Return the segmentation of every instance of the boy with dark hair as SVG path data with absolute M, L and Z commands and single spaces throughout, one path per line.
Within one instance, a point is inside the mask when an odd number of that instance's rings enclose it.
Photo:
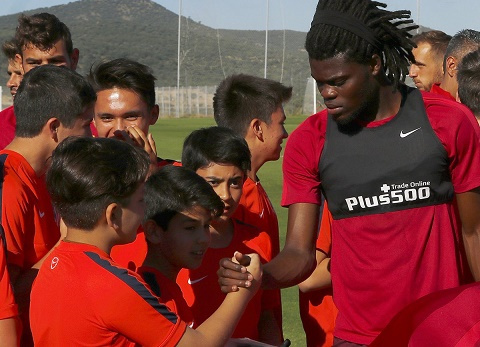
M 64 66 L 72 70 L 76 69 L 79 57 L 79 50 L 73 47 L 70 31 L 67 26 L 54 15 L 49 13 L 40 13 L 29 16 L 22 14 L 18 19 L 18 24 L 15 36 L 17 43 L 24 72 L 26 73 L 35 67 L 41 65 L 52 64 L 50 65 Z
M 63 140 L 69 136 L 76 135 L 91 136 L 89 125 L 93 116 L 93 106 L 96 96 L 90 85 L 78 74 L 68 69 L 54 66 L 41 66 L 26 74 L 18 89 L 14 104 L 17 121 L 16 137 L 4 150 L 0 151 L 0 170 L 4 178 L 0 182 L 0 190 L 2 202 L 1 223 L 5 231 L 8 267 L 12 283 L 15 288 L 15 296 L 24 320 L 24 332 L 29 333 L 27 314 L 31 284 L 45 256 L 59 240 L 60 234 L 58 225 L 45 184 L 44 177 L 52 151 Z
M 245 138 L 251 153 L 251 168 L 248 172 L 243 187 L 242 197 L 234 217 L 244 222 L 255 226 L 262 230 L 267 232 L 271 239 L 272 257 L 276 256 L 280 252 L 279 230 L 277 216 L 272 204 L 257 175 L 261 167 L 268 161 L 279 160 L 283 141 L 289 136 L 284 126 L 286 118 L 283 107 L 284 103 L 288 102 L 292 94 L 292 87 L 287 87 L 275 81 L 245 74 L 230 75 L 218 85 L 213 99 L 214 115 L 217 124 L 231 129 L 237 134 Z M 275 312 L 279 326 L 282 327 L 282 311 L 280 290 L 276 290 L 269 293 L 277 297 L 277 305 Z
M 68 227 L 66 236 L 48 257 L 40 270 L 32 290 L 31 313 L 32 330 L 36 346 L 67 345 L 100 345 L 123 346 L 129 344 L 138 344 L 144 346 L 223 346 L 248 301 L 258 287 L 261 272 L 258 256 L 252 255 L 252 269 L 255 279 L 251 282 L 252 288 L 233 296 L 229 295 L 225 298 L 226 304 L 207 322 L 196 330 L 190 329 L 177 315 L 166 308 L 150 290 L 138 274 L 118 266 L 108 255 L 114 245 L 133 241 L 145 211 L 144 192 L 144 183 L 149 167 L 149 156 L 141 149 L 126 143 L 104 138 L 70 138 L 59 145 L 52 155 L 52 164 L 47 174 L 47 184 L 54 204 Z
M 155 103 L 155 78 L 150 68 L 138 62 L 124 58 L 120 58 L 98 64 L 90 70 L 88 78 L 97 94 L 94 123 L 98 137 L 113 137 L 130 142 L 142 148 L 149 154 L 151 162 L 150 171 L 153 172 L 160 167 L 170 164 L 175 165 L 175 161 L 157 157 L 155 142 L 149 130 L 150 125 L 156 124 L 159 113 L 159 107 Z M 143 263 L 147 250 L 144 231 L 140 228 L 135 241 L 129 244 L 114 247 L 111 254 L 112 258 L 121 265 L 130 269 L 135 269 Z
M 70 32 L 64 23 L 60 22 L 56 16 L 48 13 L 41 13 L 28 16 L 22 14 L 18 19 L 18 24 L 13 42 L 16 46 L 15 53 L 15 60 L 18 64 L 17 68 L 21 68 L 22 75 L 37 66 L 49 64 L 60 66 L 64 66 L 75 71 L 78 62 L 79 54 L 78 49 L 74 49 L 72 44 Z M 6 130 L 0 134 L 0 149 L 2 149 L 13 139 L 15 131 L 16 123 L 15 115 L 12 109 L 7 109 L 8 124 L 0 124 L 1 128 Z M 13 53 L 13 47 L 9 47 L 9 54 Z M 4 123 L 4 118 L 0 122 Z
M 306 41 L 311 73 L 326 104 L 326 109 L 310 117 L 291 134 L 285 153 L 283 166 L 284 180 L 282 205 L 289 208 L 286 244 L 280 254 L 264 267 L 264 282 L 267 287 L 282 287 L 301 282 L 315 267 L 315 238 L 318 230 L 319 208 L 323 191 L 333 217 L 332 228 L 331 276 L 335 303 L 339 311 L 335 324 L 334 345 L 369 345 L 395 314 L 408 304 L 432 292 L 457 286 L 468 278 L 465 272 L 466 258 L 476 280 L 480 280 L 480 213 L 480 152 L 478 135 L 469 118 L 471 114 L 466 108 L 443 97 L 406 87 L 402 84 L 413 56 L 410 32 L 414 27 L 407 11 L 387 11 L 384 4 L 369 0 L 320 0 Z M 220 278 L 224 288 L 233 283 L 238 287 L 243 274 L 235 273 L 235 282 Z M 238 266 L 224 259 L 222 265 L 234 269 Z
M 224 206 L 222 201 L 204 179 L 191 170 L 184 167 L 166 166 L 149 177 L 145 187 L 145 198 L 146 210 L 143 224 L 147 241 L 148 249 L 144 263 L 137 271 L 158 297 L 174 312 L 189 325 L 193 325 L 193 315 L 184 298 L 180 288 L 176 282 L 177 275 L 181 269 L 196 269 L 201 265 L 203 257 L 210 243 L 210 235 L 209 226 L 213 218 L 218 217 L 222 213 Z
M 194 171 L 209 183 L 224 203 L 223 213 L 210 223 L 211 244 L 204 257 L 202 264 L 198 269 L 180 272 L 178 282 L 193 313 L 195 326 L 201 323 L 217 309 L 223 300 L 223 295 L 218 285 L 217 277 L 218 263 L 220 259 L 237 251 L 244 253 L 250 253 L 254 251 L 259 254 L 263 262 L 271 257 L 268 234 L 233 217 L 241 197 L 243 184 L 250 166 L 250 153 L 245 140 L 230 129 L 219 127 L 211 127 L 194 131 L 185 140 L 182 155 L 182 165 Z M 274 316 L 274 308 L 277 302 L 272 296 L 260 291 L 249 304 L 233 335 L 238 338 L 247 337 L 251 339 L 276 345 L 281 344 L 281 330 Z
M 480 124 L 480 49 L 478 49 L 466 55 L 459 64 L 457 75 L 458 85 L 458 94 L 459 100 L 473 112 L 479 124 Z
M 292 92 L 292 87 L 285 87 L 279 82 L 248 75 L 241 74 L 230 76 L 223 80 L 217 88 L 214 98 L 214 117 L 219 126 L 232 129 L 235 133 L 245 138 L 251 153 L 251 167 L 247 172 L 242 199 L 235 217 L 247 223 L 254 225 L 268 233 L 272 240 L 272 252 L 275 256 L 279 251 L 279 237 L 277 217 L 272 205 L 257 176 L 257 172 L 265 162 L 279 159 L 281 150 L 281 144 L 288 135 L 284 127 L 285 117 L 283 104 L 290 99 Z
M 17 89 L 23 77 L 23 70 L 21 65 L 21 61 L 16 55 L 18 52 L 18 48 L 14 39 L 5 42 L 2 46 L 2 50 L 8 61 L 7 73 L 10 76 L 7 82 L 7 86 L 10 90 L 13 99 L 15 97 Z M 15 126 L 16 122 L 13 107 L 13 105 L 8 107 L 0 112 L 0 129 L 3 129 L 0 133 L 0 150 L 4 149 L 13 139 L 15 135 Z

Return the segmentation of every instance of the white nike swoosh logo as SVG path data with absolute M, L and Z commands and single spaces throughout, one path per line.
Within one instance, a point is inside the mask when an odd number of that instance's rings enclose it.
M 197 283 L 201 281 L 207 277 L 209 276 L 207 275 L 205 276 L 195 280 L 191 280 L 190 278 L 187 280 L 188 284 L 192 285 Z
M 40 219 L 41 218 L 43 218 L 45 214 L 45 212 L 39 212 Z
M 413 130 L 406 133 L 403 133 L 403 129 L 400 133 L 400 137 L 403 138 L 404 138 L 421 129 L 421 127 L 418 128 Z

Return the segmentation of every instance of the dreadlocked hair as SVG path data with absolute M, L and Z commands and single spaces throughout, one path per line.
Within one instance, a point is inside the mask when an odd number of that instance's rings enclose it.
M 412 37 L 411 30 L 418 28 L 410 17 L 410 11 L 402 10 L 390 12 L 381 8 L 386 8 L 387 4 L 369 0 L 319 0 L 316 12 L 326 10 L 335 11 L 347 14 L 361 21 L 372 31 L 383 47 L 377 47 L 369 43 L 364 39 L 351 32 L 339 27 L 320 23 L 312 26 L 306 37 L 305 47 L 310 59 L 323 60 L 342 55 L 346 59 L 362 64 L 366 64 L 374 53 L 381 57 L 387 78 L 393 84 L 394 88 L 398 87 L 399 83 L 404 81 L 408 71 L 410 61 L 415 61 L 411 49 L 417 46 L 409 39 Z

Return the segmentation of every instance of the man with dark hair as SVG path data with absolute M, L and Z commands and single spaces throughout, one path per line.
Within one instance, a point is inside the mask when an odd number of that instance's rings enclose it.
M 15 37 L 20 52 L 19 56 L 21 58 L 24 74 L 36 66 L 49 64 L 60 66 L 64 66 L 75 71 L 79 57 L 79 50 L 73 47 L 70 31 L 67 26 L 54 15 L 49 13 L 40 13 L 29 16 L 23 14 L 19 17 Z
M 69 69 L 53 66 L 41 66 L 27 73 L 18 89 L 14 104 L 17 122 L 16 137 L 0 154 L 2 180 L 0 188 L 1 196 L 1 223 L 5 231 L 8 267 L 17 300 L 24 324 L 24 333 L 29 334 L 28 315 L 28 305 L 31 285 L 44 258 L 59 240 L 60 234 L 58 225 L 45 184 L 44 177 L 52 151 L 64 139 L 73 135 L 91 136 L 89 125 L 93 117 L 93 107 L 96 96 L 94 91 L 84 78 Z M 22 345 L 28 344 L 24 339 Z
M 91 69 L 88 78 L 97 94 L 94 113 L 95 113 L 94 122 L 98 137 L 112 137 L 130 142 L 142 148 L 149 154 L 151 162 L 150 171 L 154 171 L 158 168 L 170 164 L 176 164 L 173 160 L 158 158 L 154 139 L 149 131 L 149 126 L 156 123 L 159 113 L 159 107 L 155 103 L 155 78 L 150 68 L 142 64 L 132 60 L 121 58 L 101 63 Z M 143 231 L 140 227 L 136 240 L 129 244 L 114 247 L 111 254 L 112 258 L 121 265 L 133 269 L 140 266 L 145 258 L 147 247 Z
M 443 97 L 404 86 L 402 82 L 407 73 L 409 61 L 413 60 L 410 30 L 414 29 L 408 11 L 385 11 L 385 4 L 367 0 L 320 0 L 306 42 L 312 74 L 328 109 L 310 117 L 291 134 L 285 153 L 283 170 L 284 178 L 282 204 L 289 209 L 286 243 L 281 253 L 264 267 L 264 281 L 267 286 L 289 286 L 305 279 L 315 265 L 315 243 L 322 191 L 333 215 L 331 272 L 333 292 L 339 312 L 336 320 L 334 345 L 368 345 L 404 306 L 429 293 L 460 285 L 467 277 L 465 273 L 466 262 L 460 249 L 464 247 L 468 263 L 476 280 L 480 280 L 479 242 L 480 230 L 480 152 L 478 136 L 468 117 L 473 117 L 467 109 Z M 221 281 L 226 291 L 247 276 L 220 269 Z M 238 265 L 223 259 L 223 267 L 238 269 Z
M 472 110 L 479 124 L 480 124 L 480 48 L 464 56 L 459 65 L 457 74 L 458 86 L 458 93 L 459 101 Z
M 213 100 L 214 115 L 216 122 L 219 126 L 230 128 L 237 134 L 245 138 L 251 153 L 251 168 L 243 185 L 243 194 L 234 217 L 244 222 L 255 226 L 267 232 L 271 239 L 272 256 L 276 256 L 280 252 L 279 232 L 277 216 L 272 204 L 257 175 L 261 167 L 268 161 L 279 160 L 283 141 L 289 136 L 284 126 L 286 118 L 283 107 L 284 103 L 288 102 L 292 94 L 292 87 L 287 87 L 276 81 L 243 74 L 228 76 L 217 88 Z M 279 326 L 282 327 L 282 311 L 280 290 L 270 292 L 278 298 L 276 313 Z
M 444 70 L 443 78 L 440 84 L 434 84 L 431 89 L 431 92 L 442 95 L 452 100 L 457 100 L 458 85 L 457 76 L 458 70 L 458 66 L 460 62 L 466 54 L 480 48 L 480 32 L 472 29 L 463 29 L 453 36 L 448 45 L 446 50 L 443 62 L 443 72 Z
M 19 53 L 17 44 L 14 38 L 10 40 L 5 42 L 2 46 L 2 50 L 8 61 L 7 72 L 9 76 L 9 79 L 6 84 L 9 89 L 12 96 L 14 98 L 18 87 L 22 79 L 23 75 L 22 66 L 21 61 L 17 55 Z
M 23 71 L 21 63 L 21 59 L 17 56 L 18 48 L 14 39 L 5 42 L 2 46 L 2 50 L 8 61 L 7 73 L 8 73 L 10 77 L 6 84 L 10 91 L 12 98 L 14 98 L 18 87 L 23 77 Z M 0 150 L 6 147 L 13 139 L 15 135 L 15 126 L 16 122 L 13 107 L 13 106 L 8 107 L 0 112 L 0 129 L 3 129 L 0 133 Z
M 413 80 L 418 89 L 426 91 L 430 91 L 433 84 L 441 82 L 443 77 L 443 61 L 446 49 L 451 37 L 450 35 L 438 30 L 429 31 L 423 32 L 412 37 L 412 41 L 416 44 L 417 47 L 412 49 L 415 60 L 410 64 L 409 75 Z

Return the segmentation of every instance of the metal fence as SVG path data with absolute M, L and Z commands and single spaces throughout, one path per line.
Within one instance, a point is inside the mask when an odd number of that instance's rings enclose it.
M 159 106 L 160 112 L 160 117 L 176 117 L 199 116 L 213 116 L 213 97 L 216 87 L 217 86 L 188 86 L 177 89 L 176 87 L 156 87 L 156 102 Z

